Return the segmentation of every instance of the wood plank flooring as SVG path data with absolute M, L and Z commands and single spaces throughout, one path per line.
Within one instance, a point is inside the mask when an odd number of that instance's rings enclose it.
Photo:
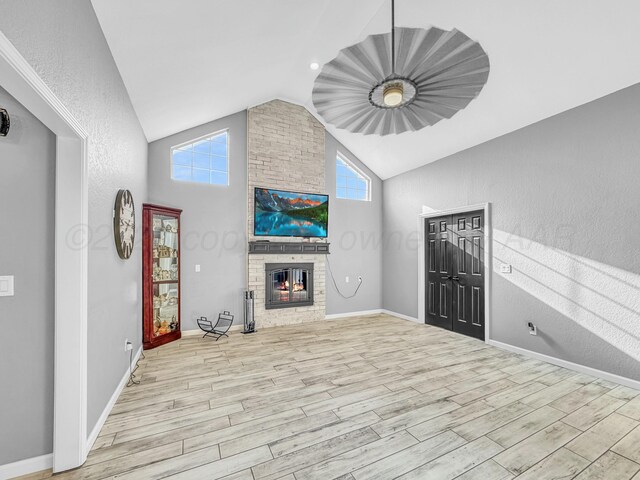
M 266 329 L 252 335 L 235 334 L 218 342 L 192 336 L 148 352 L 137 373 L 142 383 L 124 390 L 83 467 L 53 477 L 61 479 L 165 479 L 285 480 L 484 479 L 640 479 L 640 392 L 491 347 L 482 342 L 442 330 L 381 315 Z

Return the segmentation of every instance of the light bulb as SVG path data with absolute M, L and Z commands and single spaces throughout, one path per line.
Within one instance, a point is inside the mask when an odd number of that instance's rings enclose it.
M 403 89 L 402 84 L 394 83 L 395 84 L 390 84 L 384 88 L 383 95 L 383 101 L 385 105 L 389 107 L 393 107 L 397 106 L 402 103 L 403 99 Z

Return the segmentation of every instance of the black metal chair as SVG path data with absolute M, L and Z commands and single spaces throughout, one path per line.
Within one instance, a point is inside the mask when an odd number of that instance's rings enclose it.
M 202 337 L 204 338 L 210 335 L 218 340 L 223 336 L 228 337 L 227 333 L 233 323 L 234 316 L 227 311 L 222 312 L 224 313 L 220 313 L 217 321 L 215 325 L 205 317 L 201 317 L 196 320 L 200 329 L 206 333 Z

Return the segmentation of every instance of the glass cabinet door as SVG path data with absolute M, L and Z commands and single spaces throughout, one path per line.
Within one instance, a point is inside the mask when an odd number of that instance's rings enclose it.
M 152 253 L 153 310 L 153 336 L 157 337 L 179 330 L 179 290 L 178 286 L 179 274 L 179 265 L 178 218 L 170 216 L 154 213 L 152 217 L 153 246 Z

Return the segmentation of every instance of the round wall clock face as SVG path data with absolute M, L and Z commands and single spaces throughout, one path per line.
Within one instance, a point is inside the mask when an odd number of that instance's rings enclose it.
M 135 211 L 133 198 L 130 191 L 122 189 L 118 191 L 114 208 L 115 212 L 114 219 L 114 237 L 118 255 L 123 259 L 129 259 L 133 251 L 135 236 Z

